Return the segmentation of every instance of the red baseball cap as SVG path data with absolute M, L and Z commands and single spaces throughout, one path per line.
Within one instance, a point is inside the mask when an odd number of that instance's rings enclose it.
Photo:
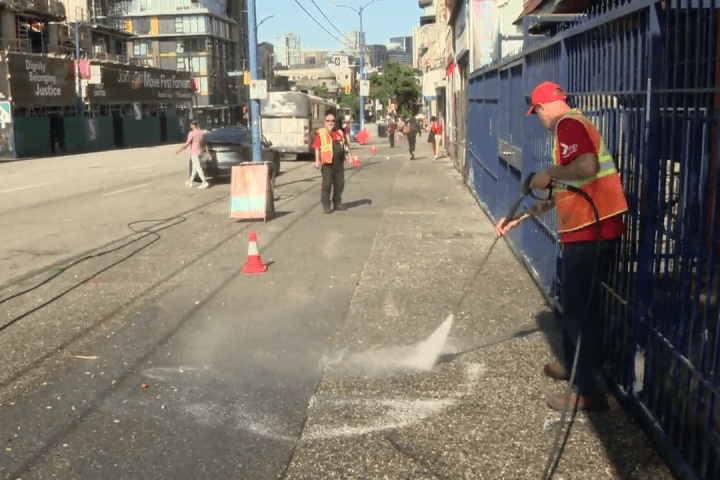
M 547 103 L 559 100 L 566 100 L 566 94 L 563 88 L 556 84 L 548 81 L 545 81 L 537 86 L 532 92 L 531 101 L 532 105 L 527 114 L 528 116 L 534 113 L 536 106 Z

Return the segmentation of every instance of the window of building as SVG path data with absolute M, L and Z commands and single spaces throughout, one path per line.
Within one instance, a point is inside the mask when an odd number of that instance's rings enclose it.
M 189 59 L 184 57 L 178 57 L 177 60 L 177 70 L 180 71 L 188 71 L 189 69 L 188 67 Z
M 175 52 L 177 48 L 177 41 L 167 40 L 165 41 L 161 41 L 159 46 L 160 50 L 160 54 L 169 53 Z
M 207 47 L 206 42 L 204 38 L 186 38 L 177 43 L 183 43 L 183 51 L 186 53 L 201 53 L 207 51 Z
M 176 42 L 176 53 L 184 53 L 185 50 L 183 41 L 180 41 Z
M 152 55 L 152 46 L 150 41 L 138 40 L 134 42 L 134 48 L 133 52 L 135 56 L 139 56 Z
M 174 57 L 163 57 L 160 61 L 160 67 L 164 69 L 170 70 L 174 70 L 173 71 L 177 69 L 177 59 Z
M 206 95 L 209 93 L 208 88 L 208 79 L 207 77 L 203 77 L 201 78 L 200 79 L 200 92 L 201 94 Z
M 132 20 L 133 32 L 139 35 L 145 35 L 150 33 L 151 20 L 148 16 L 143 18 L 135 18 Z
M 159 17 L 159 34 L 171 34 L 176 32 L 176 19 L 169 17 Z

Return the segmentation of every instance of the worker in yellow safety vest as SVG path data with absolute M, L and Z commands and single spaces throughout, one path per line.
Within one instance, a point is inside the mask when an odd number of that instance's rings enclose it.
M 582 339 L 577 362 L 575 382 L 577 393 L 571 393 L 570 406 L 583 410 L 603 411 L 609 408 L 602 375 L 603 322 L 601 317 L 600 280 L 606 273 L 618 250 L 621 236 L 626 233 L 625 213 L 628 208 L 618 171 L 604 141 L 597 128 L 579 110 L 573 109 L 567 104 L 565 91 L 555 83 L 543 82 L 534 89 L 531 98 L 532 104 L 527 115 L 536 114 L 544 128 L 554 132 L 553 165 L 532 176 L 529 187 L 533 189 L 550 189 L 554 194 L 547 200 L 539 202 L 510 219 L 501 218 L 496 227 L 496 235 L 501 236 L 525 220 L 541 214 L 555 207 L 558 215 L 558 230 L 561 236 L 562 250 L 561 289 L 562 317 L 561 321 L 563 354 L 559 362 L 552 362 L 544 365 L 544 373 L 551 378 L 569 380 L 578 338 Z M 563 410 L 568 393 L 550 395 L 548 404 L 552 409 Z M 589 196 L 591 203 L 581 195 L 559 184 L 553 184 L 555 180 L 579 189 Z M 599 218 L 598 226 L 592 204 L 596 207 Z

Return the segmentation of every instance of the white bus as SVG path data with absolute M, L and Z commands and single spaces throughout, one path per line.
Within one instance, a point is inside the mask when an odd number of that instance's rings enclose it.
M 334 115 L 337 110 L 337 103 L 301 92 L 287 91 L 285 92 L 268 92 L 267 97 L 261 101 L 262 134 L 272 143 L 272 148 L 286 154 L 294 154 L 301 155 L 313 153 L 312 145 L 316 130 L 323 127 L 326 111 L 332 111 Z

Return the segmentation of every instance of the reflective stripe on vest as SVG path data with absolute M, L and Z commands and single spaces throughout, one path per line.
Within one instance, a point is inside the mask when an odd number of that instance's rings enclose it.
M 321 142 L 320 153 L 320 159 L 323 164 L 332 164 L 333 160 L 333 151 L 332 138 L 330 133 L 327 128 L 322 128 L 317 131 Z
M 586 179 L 565 182 L 582 190 L 588 194 L 597 208 L 600 221 L 629 210 L 627 204 L 620 179 L 619 173 L 602 137 L 595 126 L 578 110 L 571 110 L 559 119 L 571 118 L 582 123 L 589 135 L 598 156 L 600 167 L 598 173 L 594 176 Z M 558 231 L 562 233 L 581 229 L 596 222 L 593 210 L 585 198 L 558 185 L 555 199 L 558 215 Z M 556 128 L 555 139 L 555 147 L 553 151 L 553 163 L 559 166 L 560 146 Z

